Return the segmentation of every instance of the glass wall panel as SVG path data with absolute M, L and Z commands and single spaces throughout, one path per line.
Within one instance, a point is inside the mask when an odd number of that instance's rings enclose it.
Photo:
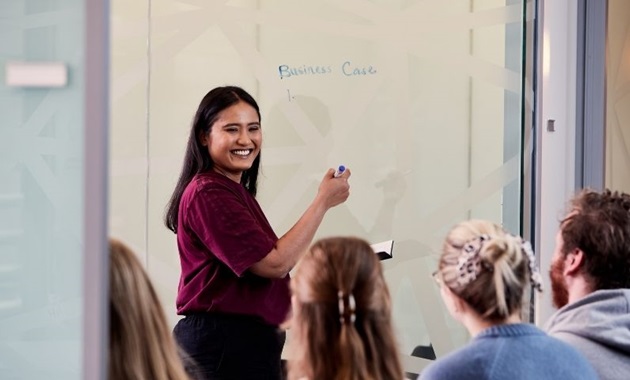
M 0 378 L 7 379 L 81 379 L 81 369 L 83 326 L 84 146 L 84 0 L 13 0 L 0 3 L 0 66 L 2 73 L 0 84 L 0 205 Z M 44 61 L 62 62 L 69 72 L 68 84 L 60 89 L 8 87 L 5 81 L 6 63 L 17 61 L 37 62 Z
M 431 278 L 443 236 L 454 223 L 469 218 L 485 218 L 501 223 L 518 234 L 521 229 L 523 117 L 531 109 L 522 94 L 531 94 L 531 88 L 523 88 L 525 49 L 524 28 L 532 16 L 531 2 L 511 0 L 395 1 L 355 1 L 235 0 L 224 2 L 153 0 L 142 2 L 112 2 L 113 110 L 111 228 L 119 236 L 132 242 L 145 259 L 172 322 L 178 320 L 173 307 L 180 268 L 174 236 L 162 223 L 164 208 L 177 180 L 192 118 L 200 99 L 212 87 L 229 84 L 240 85 L 253 94 L 261 106 L 264 141 L 258 198 L 278 236 L 289 229 L 316 193 L 319 181 L 327 168 L 343 164 L 352 169 L 352 195 L 348 201 L 328 214 L 317 236 L 358 235 L 373 243 L 394 239 L 394 258 L 383 262 L 394 303 L 394 316 L 406 368 L 417 373 L 427 362 L 410 356 L 415 347 L 432 345 L 439 358 L 468 341 L 467 332 L 448 315 Z M 284 351 L 290 357 L 290 342 Z

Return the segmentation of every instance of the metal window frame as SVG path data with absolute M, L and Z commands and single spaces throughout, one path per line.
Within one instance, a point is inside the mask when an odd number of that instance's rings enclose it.
M 524 45 L 523 68 L 524 72 L 521 97 L 523 104 L 521 108 L 522 112 L 521 117 L 521 152 L 522 156 L 521 163 L 522 178 L 520 191 L 521 195 L 521 235 L 535 244 L 535 233 L 536 209 L 539 180 L 538 176 L 539 170 L 537 156 L 538 135 L 536 125 L 539 96 L 538 91 L 539 86 L 538 79 L 538 73 L 540 69 L 538 40 L 541 32 L 542 14 L 539 9 L 539 0 L 529 0 L 524 3 L 525 11 L 529 10 L 533 15 L 531 20 L 524 25 Z M 532 87 L 529 92 L 528 83 Z
M 608 0 L 578 0 L 578 23 L 577 70 L 576 112 L 576 158 L 575 189 L 588 188 L 600 190 L 605 187 L 606 91 L 606 56 Z
M 109 270 L 107 230 L 108 164 L 107 160 L 109 115 L 108 101 L 109 85 L 109 27 L 110 5 L 109 0 L 85 0 L 85 26 L 84 57 L 85 61 L 84 152 L 84 240 L 83 287 L 83 342 L 82 379 L 107 379 L 108 331 L 108 276 Z

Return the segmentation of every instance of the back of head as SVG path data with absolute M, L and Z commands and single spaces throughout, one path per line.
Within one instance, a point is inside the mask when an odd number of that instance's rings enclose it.
M 586 278 L 593 290 L 604 289 L 630 288 L 630 195 L 623 193 L 606 190 L 599 192 L 587 189 L 578 194 L 572 201 L 571 209 L 567 217 L 561 224 L 561 231 L 563 242 L 562 254 L 566 254 L 576 249 L 580 249 L 584 254 L 585 261 L 582 270 Z
M 291 282 L 294 303 L 292 321 L 296 359 L 290 362 L 289 378 L 364 380 L 374 379 L 399 380 L 403 375 L 391 322 L 391 301 L 378 259 L 368 243 L 360 239 L 348 237 L 339 237 L 320 240 L 314 244 L 300 263 Z
M 109 379 L 149 379 L 164 380 L 187 379 L 177 348 L 169 331 L 165 316 L 153 287 L 146 273 L 132 251 L 124 244 L 116 240 L 109 239 L 110 259 L 109 284 L 110 312 Z
M 498 225 L 488 221 L 473 220 L 460 223 L 450 230 L 444 242 L 439 264 L 439 272 L 445 286 L 471 306 L 478 314 L 489 321 L 500 322 L 521 310 L 525 292 L 532 279 L 540 290 L 540 277 L 534 266 L 534 260 L 530 245 L 519 237 L 511 235 Z

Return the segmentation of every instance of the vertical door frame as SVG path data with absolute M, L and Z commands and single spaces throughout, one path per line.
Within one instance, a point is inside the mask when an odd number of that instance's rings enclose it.
M 578 9 L 577 74 L 577 100 L 576 159 L 576 177 L 575 188 L 579 189 L 587 187 L 599 190 L 603 189 L 605 182 L 605 155 L 606 105 L 606 55 L 608 0 L 578 0 Z
M 534 209 L 534 236 L 542 273 L 548 272 L 555 246 L 555 237 L 568 202 L 579 189 L 586 187 L 603 189 L 605 176 L 605 146 L 606 60 L 607 0 L 539 0 L 538 20 L 540 40 L 538 65 L 540 72 L 536 97 L 536 144 L 538 148 L 534 157 L 536 172 L 531 190 L 536 194 Z M 535 322 L 541 327 L 555 310 L 551 301 L 550 284 L 546 292 L 536 298 Z
M 85 45 L 84 50 L 85 67 L 84 126 L 85 130 L 84 151 L 84 224 L 83 302 L 84 306 L 83 321 L 83 338 L 82 379 L 107 379 L 108 320 L 108 272 L 107 215 L 108 172 L 107 155 L 108 150 L 109 88 L 109 0 L 85 0 Z
M 539 0 L 538 11 L 538 69 L 535 114 L 535 136 L 536 141 L 535 168 L 536 174 L 532 190 L 535 194 L 534 209 L 535 216 L 533 238 L 541 273 L 547 273 L 552 259 L 559 222 L 568 201 L 575 191 L 576 163 L 576 119 L 577 67 L 578 3 L 574 0 Z M 535 295 L 534 322 L 541 327 L 555 310 L 552 305 L 550 287 L 547 280 L 544 293 Z

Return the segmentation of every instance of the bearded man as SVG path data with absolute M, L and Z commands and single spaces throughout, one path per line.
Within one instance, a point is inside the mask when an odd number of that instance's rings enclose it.
M 556 239 L 556 245 L 550 271 L 554 305 L 559 309 L 548 321 L 546 329 L 549 334 L 570 344 L 587 358 L 603 380 L 630 379 L 630 195 L 617 192 L 584 190 L 571 200 L 571 208 L 561 223 Z

